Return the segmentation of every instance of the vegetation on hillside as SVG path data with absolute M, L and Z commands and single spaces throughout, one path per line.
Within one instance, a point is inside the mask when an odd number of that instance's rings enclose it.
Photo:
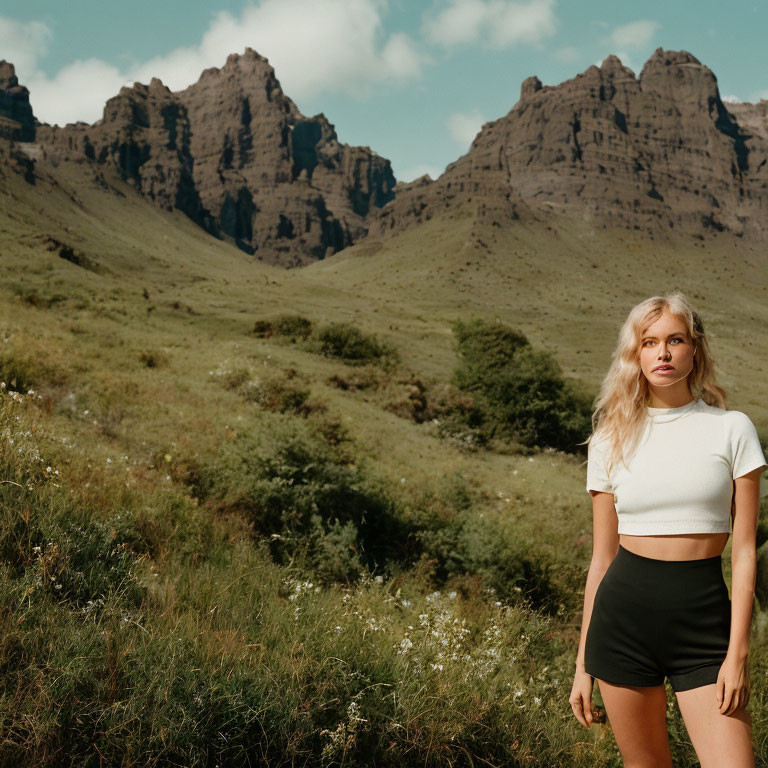
M 0 719 L 0 766 L 484 765 L 605 767 L 621 765 L 609 724 L 582 730 L 568 706 L 590 548 L 590 506 L 583 488 L 584 454 L 544 437 L 579 420 L 579 404 L 565 393 L 574 385 L 594 388 L 607 358 L 610 335 L 629 302 L 669 280 L 670 258 L 676 263 L 675 281 L 693 281 L 711 306 L 728 305 L 718 322 L 721 338 L 748 331 L 752 345 L 738 348 L 741 382 L 754 381 L 764 358 L 761 266 L 745 251 L 739 302 L 716 292 L 734 275 L 733 254 L 716 241 L 696 250 L 596 231 L 577 221 L 554 233 L 534 223 L 483 233 L 484 248 L 474 245 L 470 215 L 433 220 L 367 252 L 284 272 L 250 260 L 171 214 L 151 207 L 118 179 L 105 177 L 122 195 L 96 190 L 82 168 L 61 166 L 55 178 L 12 187 L 0 168 L 3 253 L 0 265 L 0 495 Z M 768 612 L 755 614 L 750 661 L 753 685 L 750 707 L 758 756 L 767 742 Z M 670 688 L 668 721 L 675 764 L 695 766 L 693 752 Z M 48 234 L 78 255 L 74 260 L 45 247 Z M 337 321 L 343 324 L 324 352 L 319 334 Z M 451 323 L 458 313 L 465 331 L 462 356 Z M 538 351 L 553 345 L 563 374 Z M 464 320 L 492 307 L 494 323 Z M 742 402 L 762 403 L 756 388 L 740 392 Z M 506 410 L 513 394 L 527 409 Z M 767 531 L 764 499 L 758 536 Z M 104 270 L 88 270 L 81 253 Z M 258 332 L 259 317 L 276 329 Z M 536 258 L 546 244 L 547 265 Z
M 0 387 L 0 618 L 2 625 L 0 683 L 8 693 L 0 704 L 4 735 L 0 765 L 216 765 L 416 765 L 469 764 L 615 766 L 621 763 L 607 724 L 585 735 L 567 707 L 579 617 L 583 569 L 566 558 L 553 562 L 530 526 L 517 527 L 502 516 L 484 516 L 484 493 L 459 472 L 404 495 L 394 492 L 348 433 L 327 441 L 325 422 L 290 410 L 263 408 L 249 427 L 232 431 L 210 451 L 160 450 L 144 465 L 73 437 L 81 421 L 65 407 L 64 388 L 79 385 L 13 344 L 6 344 L 1 373 L 14 373 L 15 388 Z M 675 759 L 690 765 L 691 749 L 679 717 L 670 720 Z M 124 438 L 123 416 L 93 427 L 116 448 Z M 240 400 L 248 376 L 222 375 L 223 392 Z M 99 394 L 99 420 L 115 406 L 114 390 Z M 765 647 L 755 644 L 753 666 L 759 671 L 768 668 Z M 759 698 L 752 709 L 756 724 L 768 721 L 768 712 Z M 529 459 L 555 455 L 530 451 Z
M 559 365 L 549 353 L 534 349 L 524 334 L 502 323 L 475 318 L 469 321 L 456 319 L 452 325 L 458 362 L 451 382 L 468 397 L 454 396 L 450 401 L 443 401 L 438 408 L 442 418 L 441 433 L 462 438 L 471 446 L 486 446 L 501 442 L 524 449 L 548 447 L 574 453 L 582 450 L 578 445 L 590 432 L 591 398 L 575 391 L 563 377 Z

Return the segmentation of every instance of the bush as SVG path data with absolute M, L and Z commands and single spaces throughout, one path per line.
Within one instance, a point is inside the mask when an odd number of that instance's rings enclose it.
M 561 604 L 569 602 L 569 582 L 558 578 L 555 567 L 536 554 L 534 543 L 517 538 L 513 539 L 499 524 L 458 515 L 448 519 L 422 512 L 418 514 L 416 537 L 422 549 L 422 559 L 430 564 L 430 576 L 435 586 L 441 586 L 447 582 L 467 575 L 479 576 L 484 587 L 493 591 L 499 600 L 509 603 L 524 598 L 535 608 L 549 614 L 557 613 Z
M 298 339 L 305 340 L 310 336 L 313 330 L 313 323 L 310 319 L 298 314 L 283 314 L 272 320 L 268 320 L 262 319 L 255 322 L 252 332 L 257 336 L 264 338 L 270 337 L 276 335 L 289 337 L 293 343 Z
M 590 430 L 591 399 L 577 392 L 563 379 L 559 365 L 548 353 L 533 349 L 523 335 L 501 324 L 491 324 L 479 319 L 467 323 L 457 320 L 453 325 L 459 362 L 452 381 L 458 388 L 472 395 L 472 406 L 449 410 L 446 415 L 463 417 L 467 425 L 481 433 L 476 441 L 482 444 L 494 437 L 528 446 L 549 447 L 574 452 L 577 444 Z
M 272 449 L 257 444 L 247 435 L 240 435 L 224 447 L 211 464 L 203 467 L 199 474 L 197 494 L 218 512 L 239 512 L 251 522 L 258 537 L 268 539 L 271 553 L 276 562 L 284 563 L 299 556 L 311 569 L 328 577 L 350 576 L 364 566 L 372 570 L 385 569 L 392 563 L 409 563 L 415 559 L 411 527 L 399 514 L 394 503 L 386 494 L 382 485 L 369 477 L 364 467 L 349 462 L 315 436 L 289 432 L 278 437 Z
M 486 587 L 494 589 L 500 600 L 513 601 L 525 596 L 535 607 L 555 613 L 571 591 L 571 580 L 562 581 L 528 540 L 511 539 L 508 530 L 470 515 L 475 498 L 463 477 L 446 478 L 438 507 L 402 510 L 389 494 L 384 484 L 371 476 L 364 466 L 352 464 L 315 437 L 289 432 L 280 436 L 273 447 L 258 445 L 245 434 L 226 444 L 211 463 L 200 468 L 195 477 L 196 494 L 219 514 L 239 513 L 252 525 L 255 536 L 266 543 L 274 561 L 281 564 L 294 563 L 325 583 L 353 581 L 365 571 L 389 573 L 415 565 L 420 559 L 435 587 L 464 576 L 478 576 Z
M 241 387 L 241 394 L 246 401 L 256 403 L 262 408 L 281 413 L 290 412 L 303 414 L 308 399 L 311 393 L 310 388 L 298 386 L 280 379 L 275 378 L 262 381 L 250 381 Z
M 311 334 L 313 329 L 313 324 L 311 320 L 301 315 L 288 314 L 284 314 L 277 317 L 273 324 L 275 331 L 279 335 L 304 339 L 308 338 Z
M 359 328 L 347 323 L 333 323 L 324 327 L 319 334 L 320 347 L 322 354 L 355 363 L 376 361 L 384 357 L 393 356 L 395 351 L 380 341 L 374 335 L 364 334 Z

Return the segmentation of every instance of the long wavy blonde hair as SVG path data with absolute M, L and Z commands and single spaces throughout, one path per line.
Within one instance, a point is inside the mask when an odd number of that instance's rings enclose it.
M 612 362 L 602 382 L 591 419 L 593 432 L 583 444 L 598 437 L 607 441 L 607 470 L 631 456 L 643 432 L 649 401 L 649 385 L 639 363 L 640 344 L 644 333 L 662 314 L 665 308 L 684 321 L 696 351 L 693 360 L 693 368 L 687 379 L 692 396 L 720 408 L 726 408 L 726 391 L 716 383 L 715 365 L 701 319 L 683 292 L 676 291 L 665 296 L 651 297 L 634 306 L 620 329 L 616 346 L 611 356 Z

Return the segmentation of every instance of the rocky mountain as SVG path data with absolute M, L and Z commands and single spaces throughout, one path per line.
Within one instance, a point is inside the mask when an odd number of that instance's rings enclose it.
M 365 236 L 374 211 L 392 199 L 395 180 L 389 162 L 366 147 L 351 147 L 339 142 L 333 127 L 322 114 L 307 119 L 284 93 L 268 61 L 248 47 L 243 55 L 229 55 L 224 67 L 205 70 L 197 83 L 180 92 L 172 92 L 159 80 L 124 88 L 106 104 L 102 120 L 92 125 L 82 123 L 59 126 L 38 125 L 36 139 L 46 158 L 55 161 L 113 163 L 134 187 L 162 207 L 180 209 L 213 235 L 231 237 L 241 249 L 271 263 L 292 267 L 326 257 Z
M 656 50 L 637 77 L 614 56 L 557 86 L 543 86 L 535 76 L 522 83 L 520 100 L 506 116 L 484 125 L 467 154 L 449 166 L 438 180 L 421 179 L 397 191 L 397 199 L 385 207 L 372 231 L 383 236 L 461 204 L 470 204 L 487 221 L 497 221 L 499 217 L 541 216 L 556 212 L 590 219 L 598 226 L 620 226 L 636 229 L 678 229 L 700 236 L 714 230 L 764 237 L 768 232 L 768 103 L 731 105 L 722 102 L 714 74 L 689 53 Z
M 29 100 L 29 92 L 27 88 L 20 85 L 16 76 L 14 65 L 2 59 L 0 63 L 0 138 L 13 141 L 30 142 L 35 139 L 35 122 L 32 109 Z
M 253 247 L 271 251 L 280 263 L 288 263 L 300 253 L 303 261 L 317 259 L 346 247 L 366 234 L 369 214 L 392 199 L 395 180 L 389 162 L 365 147 L 351 147 L 339 142 L 333 127 L 322 114 L 306 119 L 284 93 L 268 61 L 249 48 L 243 56 L 231 55 L 222 69 L 211 68 L 203 72 L 198 82 L 176 95 L 188 114 L 192 130 L 190 149 L 195 160 L 194 177 L 204 204 L 214 214 L 221 229 L 246 248 Z
M 70 124 L 65 127 L 38 125 L 37 140 L 47 156 L 55 161 L 89 161 L 99 164 L 111 162 L 120 170 L 122 177 L 145 196 L 166 209 L 178 208 L 214 235 L 217 230 L 215 222 L 201 202 L 192 173 L 194 160 L 190 152 L 190 126 L 185 109 L 163 83 L 155 77 L 148 86 L 137 83 L 131 88 L 125 87 L 105 104 L 102 120 L 92 126 L 85 123 Z
M 196 83 L 175 93 L 157 80 L 124 88 L 106 104 L 102 119 L 93 125 L 78 123 L 59 128 L 35 123 L 27 89 L 19 85 L 12 65 L 0 62 L 0 138 L 12 139 L 25 153 L 6 153 L 29 181 L 34 179 L 31 159 L 99 165 L 111 163 L 140 193 L 166 209 L 178 208 L 214 236 L 231 238 L 241 249 L 275 265 L 296 266 L 323 258 L 369 235 L 385 238 L 412 225 L 468 206 L 476 218 L 475 236 L 504 221 L 562 215 L 584 219 L 592 226 L 679 232 L 702 238 L 713 232 L 764 239 L 768 232 L 768 104 L 724 104 L 714 74 L 688 52 L 656 50 L 637 76 L 614 56 L 557 86 L 545 86 L 534 76 L 523 82 L 519 101 L 508 114 L 483 126 L 467 154 L 452 163 L 436 181 L 427 177 L 396 186 L 390 163 L 367 148 L 342 145 L 323 113 L 307 119 L 284 93 L 267 60 L 249 48 L 243 55 L 231 54 L 223 67 L 205 70 Z

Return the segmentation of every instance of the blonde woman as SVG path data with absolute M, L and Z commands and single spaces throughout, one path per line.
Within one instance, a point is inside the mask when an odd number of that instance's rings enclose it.
M 593 432 L 588 442 L 587 485 L 593 504 L 593 554 L 586 582 L 583 621 L 570 703 L 577 719 L 587 727 L 595 718 L 591 702 L 593 683 L 597 680 L 607 716 L 626 767 L 672 768 L 666 723 L 665 677 L 669 679 L 702 768 L 753 768 L 748 667 L 749 636 L 756 574 L 756 535 L 760 479 L 766 460 L 754 426 L 746 413 L 726 409 L 724 390 L 716 382 L 714 366 L 702 321 L 683 294 L 649 298 L 634 307 L 621 328 L 616 349 L 594 408 Z M 730 597 L 722 573 L 721 554 L 732 532 L 732 588 Z

